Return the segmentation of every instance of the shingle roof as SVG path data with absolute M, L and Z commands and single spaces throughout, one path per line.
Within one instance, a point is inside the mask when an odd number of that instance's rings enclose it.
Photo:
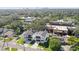
M 26 30 L 28 31 L 23 32 L 22 36 L 23 34 L 23 36 L 28 35 L 33 35 L 33 34 L 32 30 Z
M 47 31 L 43 31 L 43 33 L 41 34 L 44 38 L 46 36 L 48 32 Z
M 41 31 L 37 32 L 33 35 L 40 35 L 44 37 L 45 37 L 48 32 L 46 31 Z
M 14 32 L 12 29 L 0 28 L 0 34 L 2 37 L 4 33 L 5 34 L 10 35 L 10 31 L 13 32 Z M 9 34 L 8 32 L 9 30 Z

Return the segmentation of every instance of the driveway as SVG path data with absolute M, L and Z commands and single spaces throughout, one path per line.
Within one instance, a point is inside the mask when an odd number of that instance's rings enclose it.
M 69 51 L 71 46 L 67 45 L 63 45 L 61 46 L 64 51 Z

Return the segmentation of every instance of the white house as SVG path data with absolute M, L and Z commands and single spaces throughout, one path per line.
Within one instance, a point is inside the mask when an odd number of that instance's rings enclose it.
M 35 17 L 27 17 L 26 16 L 25 21 L 27 24 L 31 24 L 31 22 L 35 20 Z
M 38 31 L 40 32 L 36 32 L 32 35 L 32 39 L 39 43 L 42 43 L 47 42 L 47 37 L 49 37 L 48 32 L 46 31 Z
M 24 32 L 23 32 L 22 36 L 23 36 L 26 43 L 30 43 L 32 38 L 33 32 L 32 30 L 28 30 Z

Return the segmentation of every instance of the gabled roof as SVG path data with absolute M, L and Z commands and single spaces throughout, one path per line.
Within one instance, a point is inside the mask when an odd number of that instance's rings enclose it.
M 48 32 L 47 31 L 43 31 L 43 33 L 41 34 L 44 38 L 46 36 Z
M 14 34 L 14 30 L 10 29 L 2 28 L 0 28 L 0 34 L 1 36 L 5 35 L 9 35 L 13 32 Z
M 24 34 L 21 35 L 25 36 L 29 35 L 33 35 L 33 34 L 32 30 L 28 30 L 22 33 Z
M 38 36 L 36 35 L 40 35 L 44 37 L 46 36 L 48 32 L 46 31 L 38 31 L 40 32 L 35 32 L 34 35 Z

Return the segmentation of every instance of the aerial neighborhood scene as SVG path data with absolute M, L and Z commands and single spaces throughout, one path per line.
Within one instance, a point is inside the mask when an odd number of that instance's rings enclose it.
M 67 8 L 63 9 L 62 8 L 58 9 L 52 8 L 23 8 L 21 9 L 0 9 L 0 51 L 79 51 L 79 9 L 72 9 L 68 8 L 67 10 Z

